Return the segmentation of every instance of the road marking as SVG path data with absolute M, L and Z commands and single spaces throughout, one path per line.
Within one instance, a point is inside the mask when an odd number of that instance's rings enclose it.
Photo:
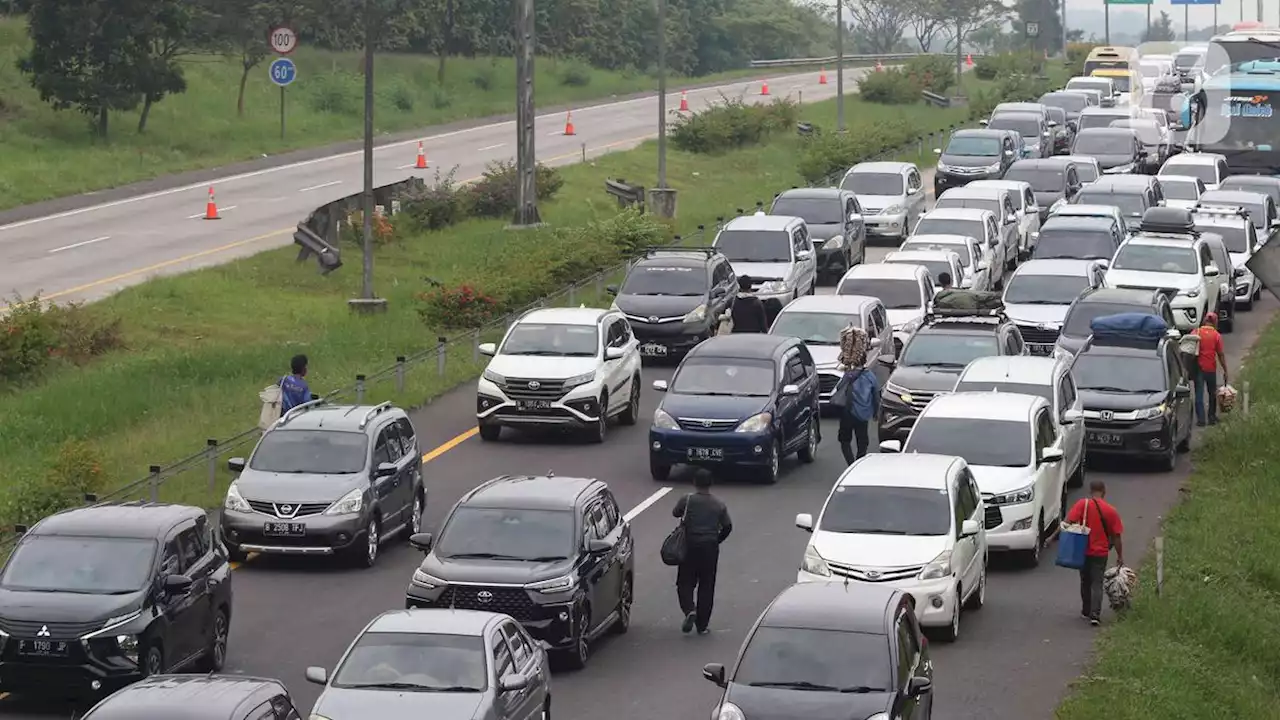
M 297 192 L 308 192 L 308 191 L 320 189 L 337 185 L 342 183 L 341 179 L 303 188 Z
M 637 505 L 623 516 L 624 521 L 630 522 L 654 504 L 663 497 L 672 491 L 672 488 L 668 486 L 655 491 L 653 494 Z
M 103 236 L 97 238 L 76 243 L 52 249 L 47 252 L 52 254 L 90 245 L 110 239 L 110 236 Z
M 486 146 L 478 149 L 477 152 L 483 152 L 500 148 L 505 146 L 507 143 L 500 143 L 492 145 Z
M 423 464 L 429 462 L 444 454 L 463 442 L 478 434 L 478 427 L 473 427 L 467 431 L 464 432 L 435 448 L 423 454 L 422 459 Z
M 235 205 L 230 205 L 232 206 L 228 206 L 217 208 L 220 213 L 236 209 L 239 206 Z M 187 219 L 198 219 L 206 217 L 206 212 L 199 213 L 187 216 Z

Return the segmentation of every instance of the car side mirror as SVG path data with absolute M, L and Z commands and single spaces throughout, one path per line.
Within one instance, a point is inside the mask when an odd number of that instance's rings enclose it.
M 1174 395 L 1178 398 L 1186 398 L 1191 396 L 1192 390 L 1190 386 L 1184 384 L 1180 384 L 1175 387 Z
M 786 396 L 798 396 L 800 391 L 799 386 L 795 384 L 785 384 L 781 390 L 781 395 Z
M 795 253 L 796 259 L 802 261 L 807 260 L 811 258 L 813 254 L 810 250 L 800 250 Z
M 594 538 L 588 540 L 586 544 L 587 551 L 592 554 L 601 554 L 606 553 L 613 549 L 614 544 L 606 540 Z
M 814 520 L 812 515 L 808 513 L 800 513 L 795 516 L 795 526 L 800 529 L 810 532 L 813 531 Z
M 193 579 L 187 575 L 177 574 L 165 575 L 162 586 L 165 592 L 170 595 L 184 595 L 189 591 L 193 584 Z
M 1005 150 L 1003 155 L 1009 156 L 1011 156 L 1010 157 L 1014 155 L 1014 151 L 1012 150 Z
M 378 465 L 375 471 L 375 477 L 381 478 L 395 475 L 397 471 L 397 467 L 394 463 L 388 462 L 383 462 Z
M 892 367 L 896 365 L 896 357 L 889 355 L 882 355 L 877 359 L 880 363 L 889 367 Z
M 703 666 L 702 673 L 703 677 L 718 686 L 723 688 L 727 685 L 725 665 L 718 663 L 709 663 Z
M 881 338 L 871 338 L 868 346 L 872 349 L 877 349 L 881 347 L 882 343 Z
M 655 380 L 652 384 L 653 389 L 658 392 L 667 392 L 669 386 L 668 381 L 664 380 Z
M 484 356 L 492 357 L 496 355 L 496 343 L 482 343 L 477 346 L 478 353 Z
M 1010 214 L 1006 216 L 1005 221 L 1006 224 L 1016 224 L 1019 220 L 1018 214 Z
M 246 459 L 239 457 L 229 458 L 227 465 L 230 472 L 239 473 L 243 472 L 246 466 Z
M 305 679 L 309 682 L 316 684 L 323 685 L 327 685 L 327 671 L 325 668 L 312 666 L 305 669 Z
M 1216 277 L 1220 275 L 1220 269 L 1214 263 L 1210 263 L 1205 267 L 1204 272 L 1205 277 Z
M 1061 461 L 1065 456 L 1063 450 L 1058 448 L 1047 448 L 1041 452 L 1040 459 L 1040 463 L 1049 463 Z
M 905 191 L 907 196 L 913 196 L 919 193 L 919 188 L 909 188 Z M 940 150 L 935 149 L 935 152 L 940 154 Z
M 882 453 L 900 453 L 902 450 L 902 441 L 894 439 L 892 440 L 880 441 L 879 448 Z
M 409 537 L 409 543 L 411 547 L 424 553 L 430 552 L 433 544 L 433 535 L 430 533 L 415 533 Z
M 604 353 L 605 360 L 618 360 L 623 358 L 626 354 L 624 348 L 616 347 L 607 347 Z
M 943 154 L 942 153 L 942 149 L 940 148 L 934 148 L 933 150 L 934 154 L 939 155 Z
M 932 691 L 932 682 L 931 678 L 924 676 L 914 676 L 909 680 L 908 694 L 913 697 L 919 697 Z
M 980 524 L 975 520 L 966 520 L 962 522 L 960 534 L 962 538 L 975 536 L 980 532 Z
M 515 674 L 511 674 L 502 678 L 499 684 L 499 692 L 506 693 L 523 690 L 528 687 L 528 678 L 524 676 Z
M 1076 409 L 1068 409 L 1063 414 L 1063 421 L 1066 423 L 1073 423 L 1078 422 L 1084 419 L 1083 411 Z
M 864 217 L 860 214 L 855 212 L 856 213 L 850 213 L 848 217 L 849 222 L 854 223 L 862 222 Z
M 989 124 L 989 120 L 985 119 L 979 121 L 979 124 L 983 127 L 987 127 Z
M 611 295 L 617 295 L 619 291 L 619 286 L 615 284 L 611 284 L 606 286 L 606 291 Z

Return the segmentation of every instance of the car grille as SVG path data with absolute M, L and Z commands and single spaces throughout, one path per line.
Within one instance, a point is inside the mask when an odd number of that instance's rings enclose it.
M 720 432 L 733 429 L 740 423 L 740 420 L 731 419 L 727 420 L 723 419 L 683 418 L 677 418 L 677 422 L 682 429 L 691 431 L 710 432 Z
M 828 561 L 828 566 L 834 575 L 864 582 L 890 582 L 913 578 L 920 574 L 924 566 L 913 566 L 893 568 L 865 568 L 839 564 Z
M 999 527 L 1003 521 L 1002 512 L 999 506 L 987 505 L 984 514 L 984 520 L 985 528 L 989 530 Z
M 819 374 L 819 388 L 820 394 L 825 395 L 833 392 L 839 383 L 841 377 L 835 375 Z
M 926 406 L 938 395 L 949 394 L 945 392 L 930 392 L 924 391 L 908 390 L 907 393 L 911 398 L 910 406 L 918 410 L 922 410 Z
M 535 400 L 558 401 L 567 393 L 563 381 L 555 380 L 547 380 L 507 378 L 505 383 L 500 386 L 504 394 L 512 400 Z
M 509 615 L 518 621 L 524 622 L 532 619 L 533 603 L 524 588 L 469 586 L 449 586 L 440 596 L 437 605 L 451 608 L 502 613 Z
M 105 627 L 104 621 L 98 621 L 83 623 L 46 623 L 0 619 L 0 630 L 12 637 L 24 639 L 42 639 L 46 637 L 51 640 L 62 639 L 77 639 L 84 635 Z M 42 631 L 47 628 L 48 636 L 43 635 Z
M 246 500 L 250 507 L 256 512 L 287 519 L 298 518 L 321 514 L 329 507 L 330 503 L 275 503 L 253 500 Z
M 1059 329 L 1049 328 L 1042 328 L 1034 326 L 1018 325 L 1019 331 L 1025 343 L 1036 345 L 1050 345 L 1056 343 L 1060 334 Z

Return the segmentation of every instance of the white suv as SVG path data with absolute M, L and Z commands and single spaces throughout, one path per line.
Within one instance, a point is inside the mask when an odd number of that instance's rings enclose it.
M 500 344 L 484 343 L 477 348 L 481 354 L 492 358 L 477 384 L 477 420 L 480 437 L 488 442 L 499 439 L 502 427 L 543 427 L 586 430 L 593 442 L 603 442 L 609 420 L 616 417 L 623 425 L 635 424 L 639 416 L 641 385 L 641 361 L 638 344 L 625 317 L 618 311 L 589 308 L 550 308 L 530 310 L 511 325 Z
M 984 509 L 978 487 L 964 459 L 955 456 L 868 454 L 842 472 L 816 520 L 808 513 L 796 515 L 796 526 L 812 533 L 796 582 L 841 582 L 888 585 L 912 595 L 917 617 L 922 626 L 939 629 L 946 640 L 953 641 L 959 637 L 962 610 L 980 608 L 985 602 L 988 551 L 983 521 Z
M 1125 241 L 1117 250 L 1105 277 L 1107 286 L 1119 288 L 1166 289 L 1177 292 L 1169 299 L 1178 330 L 1186 332 L 1197 328 L 1207 312 L 1216 312 L 1219 308 L 1221 293 L 1220 287 L 1224 281 L 1221 271 L 1213 261 L 1209 247 L 1199 237 L 1193 240 L 1187 237 L 1140 234 Z
M 1044 541 L 1056 532 L 1066 512 L 1067 472 L 1059 422 L 1053 418 L 1051 404 L 1042 397 L 1015 393 L 984 392 L 980 393 L 956 393 L 937 397 L 921 412 L 904 446 L 898 441 L 881 442 L 883 452 L 955 454 L 964 457 L 976 478 L 984 500 L 984 527 L 992 550 L 1020 552 L 1030 566 L 1038 565 Z

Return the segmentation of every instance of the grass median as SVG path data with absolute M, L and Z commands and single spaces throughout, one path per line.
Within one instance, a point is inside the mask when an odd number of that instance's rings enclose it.
M 1156 596 L 1154 561 L 1145 561 L 1135 605 L 1100 637 L 1097 660 L 1056 713 L 1059 720 L 1121 720 L 1229 718 L 1280 718 L 1280 593 L 1280 441 L 1275 433 L 1280 421 L 1280 320 L 1272 322 L 1251 350 L 1241 377 L 1250 384 L 1252 406 L 1248 418 L 1236 411 L 1207 433 L 1195 453 L 1193 473 L 1178 504 L 1164 523 L 1164 580 L 1162 594 Z

